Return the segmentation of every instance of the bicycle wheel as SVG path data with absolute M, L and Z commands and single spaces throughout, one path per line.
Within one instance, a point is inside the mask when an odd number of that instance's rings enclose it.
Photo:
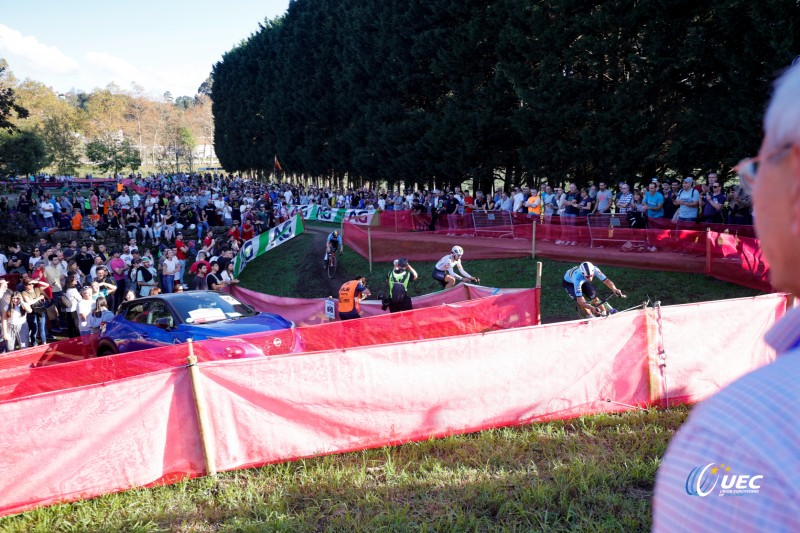
M 329 257 L 327 271 L 328 276 L 331 280 L 333 278 L 336 272 L 337 266 L 337 257 L 335 253 L 331 253 Z

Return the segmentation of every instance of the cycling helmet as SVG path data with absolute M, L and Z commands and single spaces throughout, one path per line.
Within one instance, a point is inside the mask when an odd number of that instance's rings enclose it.
M 579 269 L 583 276 L 587 278 L 594 276 L 596 268 L 591 262 L 586 261 L 580 264 Z
M 399 258 L 396 262 L 396 266 L 402 268 L 404 268 L 408 267 L 408 260 L 405 258 Z
M 334 230 L 333 232 L 333 236 L 337 237 L 339 236 L 339 232 L 338 230 Z
M 464 249 L 459 246 L 453 246 L 452 250 L 451 250 L 453 255 L 454 254 L 460 257 L 461 256 L 462 256 L 464 252 L 463 250 Z

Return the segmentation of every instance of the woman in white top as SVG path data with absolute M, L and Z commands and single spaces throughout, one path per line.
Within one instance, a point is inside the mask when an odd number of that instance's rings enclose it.
M 42 257 L 41 250 L 37 247 L 33 249 L 33 252 L 29 259 L 28 270 L 29 272 L 33 272 L 40 261 L 44 263 L 44 258 Z
M 68 300 L 69 306 L 64 301 L 64 310 L 67 326 L 67 338 L 73 338 L 80 336 L 78 309 L 78 304 L 82 298 L 77 288 L 77 279 L 73 276 L 68 276 L 65 282 L 65 289 L 63 297 Z
M 90 333 L 90 327 L 87 321 L 89 316 L 92 312 L 94 307 L 94 302 L 92 298 L 92 288 L 89 286 L 85 286 L 80 290 L 81 298 L 77 306 L 77 310 L 79 317 L 79 329 L 80 335 L 86 335 Z
M 224 271 L 219 275 L 225 287 L 223 290 L 230 292 L 230 285 L 236 284 L 240 283 L 238 279 L 234 277 L 234 262 L 232 261 L 227 264 L 227 265 Z
M 29 346 L 29 331 L 27 321 L 27 316 L 32 310 L 29 304 L 24 301 L 20 292 L 14 292 L 12 294 L 8 307 L 3 313 L 2 327 L 4 340 L 8 351 L 14 351 L 18 343 L 21 350 Z
M 223 225 L 228 227 L 232 225 L 233 223 L 232 215 L 233 211 L 232 207 L 226 202 L 225 203 L 222 209 L 222 213 Z

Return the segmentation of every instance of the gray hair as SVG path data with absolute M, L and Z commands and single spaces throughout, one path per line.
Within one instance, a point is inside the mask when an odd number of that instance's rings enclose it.
M 766 148 L 775 149 L 786 143 L 792 143 L 800 145 L 800 104 L 800 63 L 795 63 L 791 68 L 787 69 L 784 73 L 775 83 L 775 90 L 764 118 L 764 129 L 765 137 L 769 138 L 772 145 Z

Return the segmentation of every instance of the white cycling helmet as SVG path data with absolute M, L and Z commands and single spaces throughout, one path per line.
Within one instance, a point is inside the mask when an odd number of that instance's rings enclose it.
M 453 255 L 454 254 L 460 257 L 462 256 L 464 252 L 462 247 L 458 246 L 453 246 L 452 250 L 451 250 Z
M 594 276 L 596 268 L 591 262 L 586 261 L 580 264 L 579 269 L 583 276 L 587 278 Z

